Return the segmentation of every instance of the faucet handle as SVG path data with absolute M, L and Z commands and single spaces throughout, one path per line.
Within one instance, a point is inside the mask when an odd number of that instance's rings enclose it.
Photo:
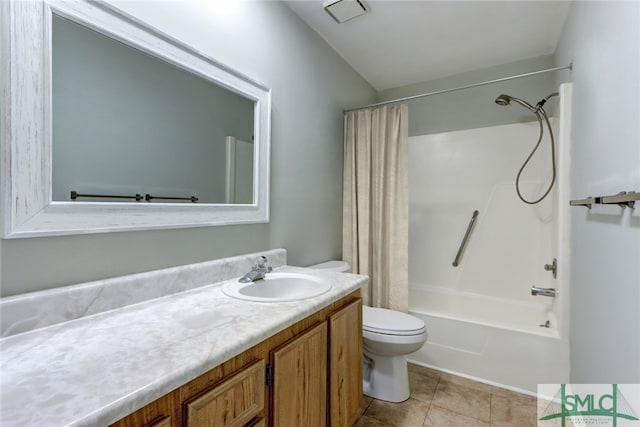
M 272 271 L 272 267 L 268 267 L 266 266 L 267 258 L 264 256 L 260 256 L 256 261 L 256 265 L 254 265 L 253 270 L 263 271 L 270 272 Z
M 258 268 L 266 273 L 272 272 L 273 270 L 274 269 L 270 266 L 266 266 L 267 260 L 268 259 L 264 256 L 260 256 L 258 259 Z
M 259 256 L 256 262 L 256 266 L 259 268 L 265 268 L 265 265 L 267 261 L 267 258 L 264 256 Z

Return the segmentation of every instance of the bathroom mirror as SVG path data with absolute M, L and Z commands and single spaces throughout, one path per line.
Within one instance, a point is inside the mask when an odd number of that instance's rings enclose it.
M 84 1 L 36 0 L 23 2 L 4 2 L 0 4 L 2 83 L 4 116 L 2 162 L 3 238 L 8 238 L 247 223 L 268 221 L 268 206 L 270 89 L 105 3 Z

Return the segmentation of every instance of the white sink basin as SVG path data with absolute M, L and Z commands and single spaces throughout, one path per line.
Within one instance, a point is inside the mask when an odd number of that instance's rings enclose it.
M 324 293 L 331 289 L 330 283 L 323 279 L 311 275 L 296 273 L 275 272 L 266 274 L 265 279 L 247 283 L 241 283 L 236 280 L 227 283 L 223 285 L 222 290 L 228 296 L 239 299 L 257 302 L 284 302 L 305 299 L 315 297 Z

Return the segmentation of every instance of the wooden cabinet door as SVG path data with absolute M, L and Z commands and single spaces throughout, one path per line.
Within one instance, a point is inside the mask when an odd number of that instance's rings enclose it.
M 257 415 L 264 407 L 265 367 L 264 358 L 224 380 L 219 384 L 202 392 L 183 403 L 184 425 L 188 427 L 239 427 L 244 425 Z
M 266 427 L 266 423 L 265 419 L 261 418 L 256 418 L 256 419 L 252 421 L 244 427 Z
M 280 427 L 326 427 L 327 377 L 327 323 L 323 322 L 298 336 L 271 352 L 271 364 L 273 372 L 271 421 L 270 425 Z
M 330 427 L 350 427 L 357 421 L 362 411 L 362 392 L 362 300 L 359 299 L 330 316 L 328 321 L 329 327 L 329 393 Z
M 161 419 L 150 424 L 145 426 L 146 427 L 171 427 L 171 417 L 167 416 L 167 417 Z

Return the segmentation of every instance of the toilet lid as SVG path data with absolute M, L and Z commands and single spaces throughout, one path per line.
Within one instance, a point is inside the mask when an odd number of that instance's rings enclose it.
M 423 321 L 411 315 L 393 310 L 363 306 L 363 330 L 371 332 L 375 332 L 383 334 L 394 335 L 416 335 L 424 332 L 426 328 Z
M 342 272 L 348 272 L 351 268 L 350 264 L 344 261 L 334 260 L 329 261 L 314 265 L 307 267 L 310 268 L 317 269 L 330 270 Z

